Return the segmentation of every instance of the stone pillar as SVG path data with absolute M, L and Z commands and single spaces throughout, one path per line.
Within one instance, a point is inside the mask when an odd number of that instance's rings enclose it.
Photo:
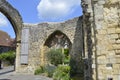
M 15 71 L 18 72 L 19 72 L 20 64 L 20 43 L 17 43 L 16 48 L 16 53 L 15 66 Z
M 48 64 L 47 57 L 46 56 L 46 52 L 50 50 L 49 49 L 47 46 L 41 46 L 40 50 L 41 52 L 40 53 L 41 65 L 43 66 L 47 64 Z

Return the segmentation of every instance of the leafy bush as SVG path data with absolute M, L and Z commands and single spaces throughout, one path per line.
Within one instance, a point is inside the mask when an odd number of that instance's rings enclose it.
M 70 56 L 68 56 L 64 58 L 64 64 L 69 64 L 70 60 Z
M 34 74 L 36 75 L 45 74 L 45 76 L 52 77 L 54 72 L 56 68 L 56 67 L 51 65 L 47 65 L 45 66 L 41 66 L 37 69 L 36 69 Z
M 70 73 L 70 66 L 64 65 L 59 65 L 55 71 L 53 75 L 53 80 L 70 80 L 69 71 Z
M 44 67 L 41 66 L 35 70 L 34 74 L 37 75 L 38 75 L 45 72 L 45 71 Z
M 46 65 L 45 68 L 45 74 L 46 72 L 48 77 L 52 77 L 54 72 L 55 72 L 56 67 L 52 65 Z
M 69 49 L 64 49 L 65 58 L 66 57 L 70 56 L 69 55 Z
M 56 49 L 55 51 L 55 49 L 51 49 L 50 51 L 46 53 L 47 57 L 47 58 L 50 62 L 52 64 L 56 66 L 58 66 L 58 65 L 63 63 L 65 55 L 64 57 L 64 55 L 61 51 L 60 49 Z
M 14 64 L 15 56 L 15 52 L 13 51 L 10 51 L 0 54 L 0 60 L 9 62 L 10 64 Z

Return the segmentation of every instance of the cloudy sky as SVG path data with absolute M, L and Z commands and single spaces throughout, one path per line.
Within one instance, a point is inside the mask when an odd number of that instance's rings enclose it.
M 7 0 L 11 5 L 12 3 L 12 6 L 18 10 L 21 16 L 22 16 L 23 22 L 28 23 L 33 23 L 48 22 L 59 22 L 67 20 L 82 15 L 82 10 L 80 4 L 80 0 Z M 9 33 L 10 36 L 14 38 L 15 36 L 13 29 L 11 25 L 8 20 L 4 16 L 0 14 L 0 30 L 3 30 Z

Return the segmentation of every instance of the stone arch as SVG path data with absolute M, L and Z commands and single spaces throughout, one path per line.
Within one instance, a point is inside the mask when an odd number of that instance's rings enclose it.
M 8 19 L 12 25 L 16 36 L 17 38 L 17 40 L 19 40 L 21 36 L 20 37 L 21 33 L 22 25 L 22 22 L 23 24 L 22 19 L 18 11 L 14 8 L 5 0 L 0 0 L 0 12 L 4 14 Z
M 57 30 L 55 30 L 54 32 L 49 35 L 45 41 L 45 42 L 41 48 L 40 50 L 41 52 L 41 65 L 49 64 L 48 63 L 48 61 L 46 56 L 46 52 L 47 52 L 52 49 L 62 49 L 62 51 L 65 49 L 69 50 L 68 53 L 68 55 L 72 47 L 72 44 L 69 38 L 67 37 L 69 36 L 65 36 L 67 35 L 62 32 L 63 31 Z
M 50 48 L 54 46 L 59 47 L 63 47 L 62 48 L 66 47 L 70 49 L 71 49 L 72 44 L 70 40 L 67 35 L 62 32 L 63 31 L 57 30 L 55 31 L 51 34 L 49 35 L 44 44 L 44 46 L 46 46 Z M 59 46 L 57 46 L 57 45 L 58 45 Z

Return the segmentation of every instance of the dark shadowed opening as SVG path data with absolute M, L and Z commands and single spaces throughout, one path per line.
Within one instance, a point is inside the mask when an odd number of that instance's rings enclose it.
M 58 48 L 66 48 L 71 49 L 72 44 L 71 44 L 70 40 L 65 34 L 58 30 L 54 32 L 46 39 L 48 40 L 46 40 L 44 45 L 49 47 L 49 48 L 53 47 Z

